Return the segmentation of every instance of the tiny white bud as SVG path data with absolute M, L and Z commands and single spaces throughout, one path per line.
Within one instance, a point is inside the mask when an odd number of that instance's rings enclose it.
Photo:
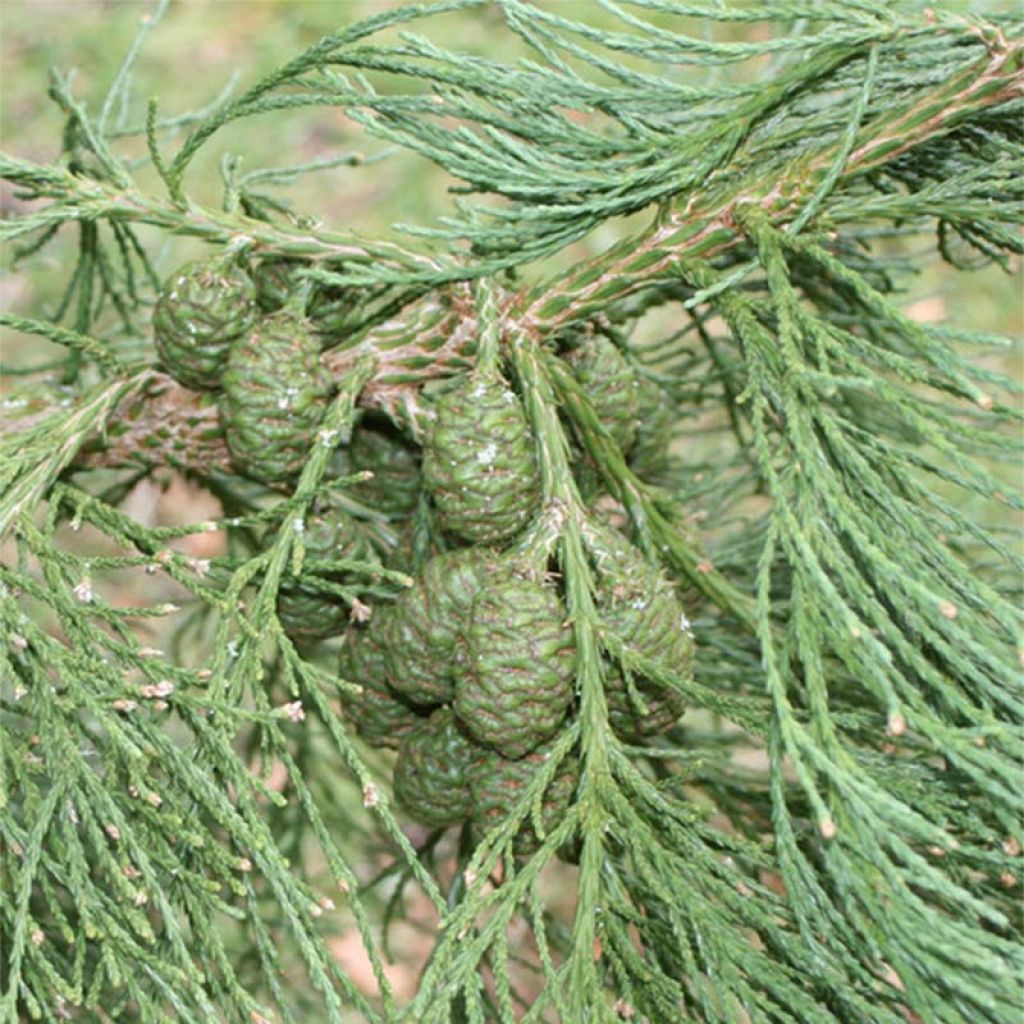
M 902 714 L 898 712 L 894 712 L 889 715 L 887 726 L 887 730 L 890 735 L 896 737 L 901 736 L 905 733 L 907 726 L 906 720 Z
M 365 785 L 363 792 L 363 806 L 366 808 L 372 808 L 378 805 L 380 801 L 380 793 L 377 787 L 372 783 Z
M 371 618 L 372 612 L 372 607 L 364 603 L 357 598 L 353 598 L 351 602 L 350 611 L 350 617 L 354 622 L 361 623 L 365 623 Z
M 296 700 L 281 706 L 280 711 L 291 721 L 297 723 L 302 722 L 305 718 L 305 713 L 301 701 Z

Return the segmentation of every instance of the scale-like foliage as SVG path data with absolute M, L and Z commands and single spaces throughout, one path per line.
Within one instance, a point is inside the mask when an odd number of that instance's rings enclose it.
M 1021 255 L 1022 24 L 879 0 L 777 0 L 752 4 L 608 0 L 594 6 L 451 0 L 431 6 L 391 7 L 326 37 L 258 82 L 196 114 L 140 114 L 129 96 L 132 65 L 167 4 L 158 4 L 96 113 L 56 74 L 49 87 L 66 120 L 58 161 L 0 155 L 0 172 L 25 202 L 0 230 L 30 271 L 37 252 L 74 235 L 77 255 L 60 308 L 0 323 L 62 347 L 66 357 L 12 372 L 0 446 L 0 1021 L 618 1021 L 1005 1024 L 1020 1010 L 1021 769 L 1019 554 L 1008 529 L 1019 448 L 1014 388 L 987 356 L 1001 341 L 966 328 L 914 322 L 897 295 L 922 236 L 954 268 Z M 488 535 L 435 521 L 447 506 L 419 488 L 415 441 L 430 441 L 434 408 L 475 369 L 502 383 L 529 426 L 514 439 L 538 491 L 499 535 L 545 574 L 576 654 L 570 710 L 543 749 L 509 765 L 460 837 L 422 833 L 391 808 L 389 768 L 347 719 L 390 699 L 387 649 L 362 659 L 294 644 L 279 618 L 280 596 L 307 590 L 361 624 L 398 601 L 420 571 L 439 546 Z M 256 442 L 235 465 L 213 404 L 163 375 L 147 327 L 160 286 L 153 233 L 197 239 L 255 272 L 265 304 L 304 300 L 316 403 L 272 489 L 243 476 L 266 454 Z M 298 215 L 262 189 L 351 159 L 241 172 L 226 158 L 222 210 L 189 197 L 189 168 L 229 124 L 331 107 L 374 139 L 421 154 L 471 193 L 449 216 L 375 240 Z M 684 601 L 698 652 L 692 678 L 614 624 L 589 542 L 601 516 L 625 534 Z M 138 522 L 127 499 L 138 482 L 174 470 L 218 499 L 223 515 L 181 528 Z M 413 887 L 437 926 L 415 996 L 399 1006 L 385 968 L 388 931 Z M 667 735 L 627 742 L 615 731 L 607 694 L 621 677 L 676 696 L 689 715 Z M 564 358 L 582 335 L 637 373 L 636 430 L 609 418 L 600 385 Z M 356 518 L 374 553 L 305 554 L 305 526 L 327 500 Z M 359 405 L 386 419 L 403 451 L 400 502 L 385 502 L 392 465 L 352 443 Z M 501 58 L 446 49 L 427 33 L 455 18 L 484 18 Z M 332 954 L 332 925 L 341 920 L 360 935 L 378 988 L 357 984 Z M 427 718 L 398 702 L 363 730 L 372 744 L 392 746 Z M 143 138 L 163 191 L 142 191 L 131 138 Z M 128 606 L 110 588 L 143 573 L 154 599 Z M 210 561 L 188 554 L 188 538 L 217 531 L 227 547 Z M 274 401 L 246 423 L 255 438 L 282 418 Z M 572 470 L 584 464 L 596 483 L 585 502 Z M 383 855 L 392 865 L 373 879 L 363 869 Z

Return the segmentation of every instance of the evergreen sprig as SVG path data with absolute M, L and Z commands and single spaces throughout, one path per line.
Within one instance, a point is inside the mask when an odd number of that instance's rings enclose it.
M 391 9 L 327 37 L 242 92 L 230 89 L 204 110 L 167 117 L 132 100 L 132 68 L 168 4 L 157 4 L 96 113 L 56 74 L 49 91 L 66 118 L 60 156 L 49 165 L 2 154 L 0 168 L 26 205 L 0 228 L 25 266 L 56 239 L 75 234 L 75 261 L 57 309 L 0 323 L 66 349 L 64 358 L 13 372 L 0 439 L 0 722 L 0 1020 L 499 1021 L 1009 1022 L 1021 1003 L 1020 553 L 1006 524 L 1020 503 L 1011 486 L 1019 448 L 1019 389 L 981 357 L 1000 341 L 978 331 L 914 322 L 900 306 L 900 279 L 921 260 L 898 243 L 926 235 L 957 270 L 1020 256 L 1023 24 L 869 0 L 779 0 L 754 6 L 606 0 L 585 18 L 519 0 L 451 2 Z M 544 504 L 523 543 L 556 558 L 577 646 L 579 711 L 508 816 L 475 843 L 430 834 L 416 847 L 393 812 L 381 761 L 351 737 L 340 711 L 355 686 L 289 638 L 277 616 L 278 591 L 300 575 L 360 615 L 412 582 L 368 559 L 305 563 L 303 523 L 326 494 L 389 530 L 355 499 L 357 478 L 327 472 L 361 405 L 420 433 L 429 388 L 480 359 L 501 363 L 524 400 L 536 441 Z M 213 404 L 160 374 L 145 332 L 159 278 L 142 226 L 232 251 L 240 259 L 305 258 L 304 287 L 357 289 L 360 298 L 324 354 L 335 395 L 294 490 L 285 496 L 234 477 Z M 434 162 L 465 195 L 452 215 L 372 240 L 301 218 L 265 187 L 386 158 L 339 156 L 241 174 L 226 155 L 222 209 L 189 197 L 189 168 L 229 124 L 309 107 L 337 107 L 370 136 Z M 613 667 L 655 679 L 664 669 L 608 636 L 585 543 L 594 514 L 573 472 L 585 458 L 646 552 L 686 590 L 699 652 L 694 680 L 663 679 L 684 692 L 694 712 L 664 740 L 628 745 L 611 730 L 602 679 Z M 634 473 L 559 352 L 576 331 L 602 333 L 662 392 L 676 442 L 656 485 Z M 171 467 L 200 481 L 222 502 L 223 517 L 172 529 L 138 523 L 121 504 L 134 485 Z M 400 1007 L 387 980 L 388 932 L 414 888 L 437 927 L 415 997 Z M 428 36 L 434 23 L 479 15 L 503 23 L 512 56 L 499 59 L 447 49 Z M 341 918 L 359 933 L 378 987 L 368 996 L 332 957 L 330 927 Z M 545 831 L 540 799 L 566 759 L 580 758 L 576 801 Z M 150 573 L 173 599 L 130 608 L 108 595 L 119 574 Z M 543 885 L 559 854 L 577 862 L 568 917 Z M 179 541 L 223 530 L 230 552 L 209 561 L 187 555 Z M 568 249 L 600 227 L 620 240 L 582 259 Z M 182 615 L 167 652 L 145 643 L 155 622 Z M 513 854 L 515 836 L 529 822 L 540 844 L 526 859 Z M 152 162 L 164 191 L 144 192 L 137 171 Z M 376 879 L 362 869 L 384 850 L 391 862 Z M 139 136 L 148 156 L 130 161 L 122 143 Z

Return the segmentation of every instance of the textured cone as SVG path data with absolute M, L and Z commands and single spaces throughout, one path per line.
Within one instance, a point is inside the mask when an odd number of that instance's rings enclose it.
M 320 335 L 334 337 L 343 332 L 345 324 L 350 317 L 353 304 L 349 289 L 312 285 L 300 278 L 299 273 L 312 265 L 301 259 L 278 257 L 264 260 L 255 265 L 252 272 L 257 300 L 264 311 L 273 312 L 285 307 L 302 286 L 310 289 L 306 312 L 311 322 L 311 328 Z
M 278 615 L 285 630 L 293 640 L 312 641 L 341 633 L 348 617 L 348 608 L 335 598 L 299 583 L 288 583 L 282 586 L 278 596 Z M 306 565 L 312 560 L 374 559 L 373 551 L 354 519 L 341 509 L 331 508 L 309 519 L 304 536 Z
M 481 749 L 471 764 L 469 775 L 473 827 L 478 838 L 505 820 L 547 759 L 548 754 L 546 745 L 518 760 L 510 760 L 493 751 Z M 556 827 L 569 807 L 578 782 L 578 765 L 575 758 L 565 758 L 544 793 L 541 802 L 541 822 L 546 831 Z M 513 848 L 516 854 L 523 856 L 535 851 L 540 842 L 529 815 L 515 836 Z
M 330 595 L 304 586 L 281 588 L 278 595 L 277 610 L 280 623 L 289 637 L 300 644 L 314 642 L 340 633 L 344 630 L 348 617 L 348 608 Z
M 349 448 L 349 473 L 371 470 L 374 475 L 372 479 L 355 484 L 349 489 L 352 496 L 375 511 L 393 518 L 404 518 L 414 511 L 418 503 L 421 484 L 420 458 L 417 451 L 391 432 L 361 426 L 354 431 Z
M 636 374 L 617 347 L 608 339 L 599 336 L 590 339 L 568 357 L 574 368 L 576 377 L 585 390 L 598 416 L 623 453 L 627 452 L 634 442 L 640 396 Z
M 422 720 L 411 730 L 401 743 L 395 765 L 393 782 L 396 801 L 413 817 L 431 827 L 443 827 L 469 819 L 471 805 L 467 770 L 475 751 L 449 708 L 440 708 L 427 719 Z
M 471 604 L 482 581 L 490 552 L 485 549 L 469 548 L 436 556 L 428 561 L 419 580 L 395 602 L 387 625 L 386 664 L 388 677 L 392 686 L 409 701 L 418 704 L 449 702 L 454 695 L 452 673 L 456 641 L 466 632 Z
M 571 629 L 565 624 L 565 611 L 553 590 L 531 580 L 508 576 L 489 583 L 474 601 L 464 649 L 456 661 L 455 710 L 473 738 L 509 758 L 520 758 L 557 732 L 573 697 L 576 658 Z
M 304 321 L 298 320 L 288 309 L 264 319 L 255 329 L 232 345 L 223 379 L 224 394 L 221 405 L 227 443 L 233 460 L 241 471 L 265 482 L 279 482 L 294 476 L 300 471 L 326 408 L 330 381 L 319 361 L 319 345 Z
M 648 564 L 638 550 L 613 530 L 601 528 L 592 547 L 600 579 L 595 599 L 602 622 L 623 644 L 659 666 L 666 675 L 680 679 L 691 678 L 694 655 L 694 641 L 682 606 L 671 584 L 655 569 Z M 631 696 L 620 666 L 607 664 L 605 685 L 610 723 L 623 739 L 634 740 L 666 731 L 680 718 L 685 708 L 685 701 L 678 692 L 654 680 L 634 678 L 634 687 L 643 701 L 643 707 Z
M 258 312 L 253 284 L 240 269 L 212 260 L 186 264 L 168 280 L 156 303 L 153 318 L 154 341 L 162 364 L 177 381 L 188 387 L 201 390 L 217 388 L 233 341 L 253 328 Z
M 339 673 L 347 681 L 359 684 L 364 689 L 359 694 L 344 692 L 342 699 L 344 711 L 362 739 L 371 746 L 397 748 L 401 742 L 422 720 L 415 710 L 387 685 L 384 667 L 384 651 L 380 641 L 384 618 L 377 619 L 378 611 L 368 628 L 361 630 L 352 627 L 346 635 L 345 643 L 340 652 Z
M 669 460 L 669 449 L 672 439 L 673 416 L 671 403 L 662 388 L 651 380 L 641 379 L 639 387 L 639 398 L 635 439 L 630 455 L 630 465 L 638 475 L 646 479 L 655 479 L 667 469 Z
M 306 268 L 307 264 L 304 260 L 276 257 L 263 260 L 256 264 L 252 271 L 252 276 L 255 286 L 256 297 L 261 307 L 268 312 L 274 312 L 286 305 L 299 286 L 298 271 Z
M 437 400 L 436 417 L 424 448 L 423 472 L 424 484 L 433 496 L 443 528 L 472 542 L 494 543 L 512 537 L 531 519 L 539 500 L 539 479 L 532 437 L 518 398 L 498 374 L 473 374 Z

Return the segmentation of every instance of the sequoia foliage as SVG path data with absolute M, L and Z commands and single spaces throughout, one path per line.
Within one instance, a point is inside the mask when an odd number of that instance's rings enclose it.
M 901 297 L 910 273 L 938 259 L 961 271 L 1021 256 L 1023 24 L 880 0 L 771 0 L 758 4 L 607 0 L 596 6 L 450 0 L 388 9 L 329 35 L 267 76 L 193 114 L 133 96 L 132 71 L 168 4 L 158 3 L 103 99 L 91 103 L 57 72 L 49 85 L 65 127 L 51 163 L 0 154 L 0 172 L 20 201 L 0 230 L 14 263 L 38 273 L 54 241 L 75 240 L 58 308 L 0 313 L 0 326 L 58 345 L 58 357 L 7 367 L 0 449 L 0 1021 L 668 1021 L 1007 1024 L 1021 1006 L 1020 552 L 1013 531 L 1020 432 L 1018 386 L 995 367 L 1006 340 L 972 329 L 974 310 L 955 310 L 958 325 L 915 322 Z M 278 189 L 313 172 L 357 176 L 398 148 L 444 169 L 458 198 L 451 214 L 369 238 L 295 210 Z M 193 162 L 239 121 L 260 130 L 304 107 L 340 111 L 365 134 L 368 153 L 246 171 L 225 152 L 220 207 L 191 197 Z M 127 500 L 140 482 L 174 472 L 217 498 L 219 517 L 174 527 L 139 522 Z M 418 900 L 430 908 L 429 954 L 410 1002 L 397 1000 L 386 972 L 390 931 Z M 444 48 L 430 34 L 447 19 L 481 17 L 508 41 L 500 58 Z M 331 954 L 338 927 L 356 929 L 377 980 L 367 993 Z M 131 607 L 112 597 L 111 582 L 144 573 L 182 596 Z M 191 238 L 203 255 L 183 268 L 159 262 L 167 238 Z M 182 540 L 222 530 L 224 554 L 193 558 Z

